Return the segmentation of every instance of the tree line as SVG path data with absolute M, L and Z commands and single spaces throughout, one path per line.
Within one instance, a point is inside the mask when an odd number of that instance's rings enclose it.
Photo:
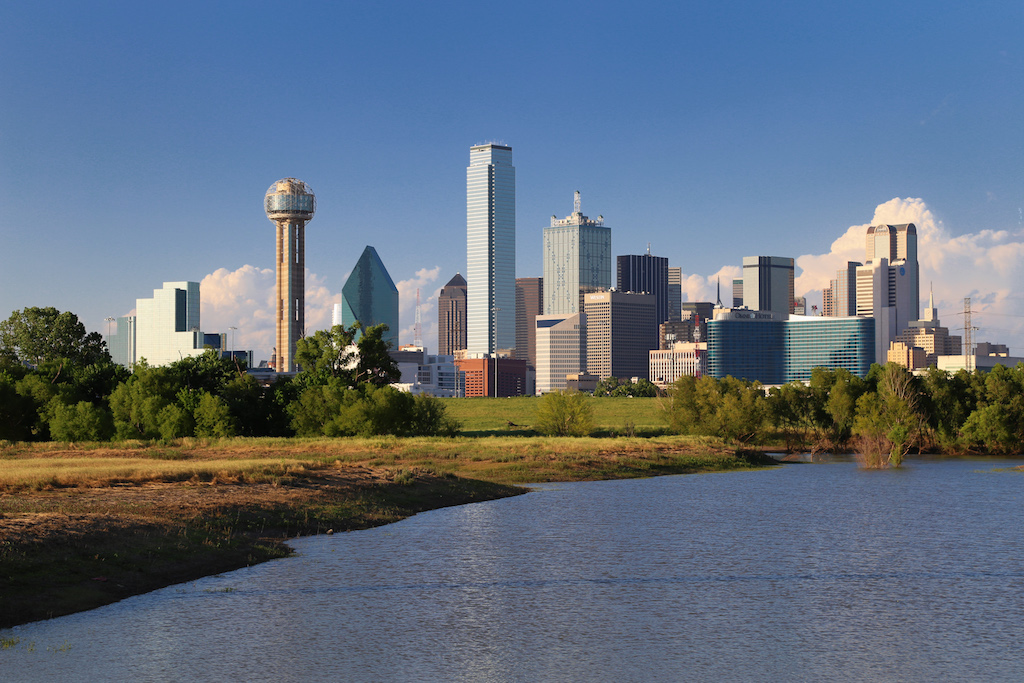
M 713 435 L 741 443 L 785 442 L 787 449 L 836 452 L 854 451 L 863 454 L 867 462 L 876 466 L 897 465 L 911 452 L 1010 454 L 1021 452 L 1024 435 L 1024 363 L 1012 368 L 997 366 L 990 372 L 960 370 L 955 375 L 933 368 L 918 376 L 897 364 L 873 365 L 865 378 L 860 378 L 843 369 L 814 368 L 809 383 L 794 382 L 765 391 L 759 383 L 731 379 L 683 377 L 674 384 L 665 408 L 671 430 L 677 433 Z
M 388 354 L 389 343 L 383 340 L 387 325 L 335 327 L 298 341 L 295 358 L 303 369 L 293 377 L 280 377 L 268 385 L 261 384 L 236 361 L 213 350 L 157 368 L 141 360 L 132 371 L 112 362 L 100 334 L 87 332 L 75 314 L 50 308 L 16 310 L 0 327 L 0 439 L 12 441 L 84 441 L 173 439 L 183 437 L 277 436 L 416 435 L 454 434 L 460 426 L 446 415 L 443 403 L 433 397 L 405 393 L 388 386 L 400 378 L 398 367 Z

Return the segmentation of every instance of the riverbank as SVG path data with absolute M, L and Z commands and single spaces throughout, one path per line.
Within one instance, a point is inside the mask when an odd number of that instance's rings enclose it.
M 649 439 L 554 439 L 527 437 L 492 437 L 472 439 L 236 439 L 220 441 L 183 440 L 172 444 L 8 444 L 0 449 L 0 606 L 0 628 L 93 608 L 136 594 L 284 556 L 291 552 L 283 541 L 299 535 L 345 531 L 390 523 L 421 511 L 525 493 L 513 484 L 543 481 L 575 481 L 756 468 L 774 462 L 759 453 L 738 453 L 713 440 L 672 437 Z

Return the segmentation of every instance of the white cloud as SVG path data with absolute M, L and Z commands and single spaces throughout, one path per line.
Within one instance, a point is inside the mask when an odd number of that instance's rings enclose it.
M 682 301 L 689 301 L 716 302 L 718 298 L 718 289 L 720 282 L 722 302 L 726 305 L 731 305 L 732 297 L 732 283 L 733 279 L 742 277 L 742 266 L 723 266 L 716 272 L 706 277 L 696 274 L 682 274 Z
M 437 280 L 441 270 L 440 265 L 430 269 L 424 268 L 417 270 L 413 277 L 396 283 L 399 293 L 400 326 L 399 339 L 402 344 L 413 342 L 414 337 L 416 298 L 417 289 L 420 289 L 420 304 L 421 324 L 423 340 L 428 349 L 433 349 L 436 353 L 436 344 L 431 343 L 436 340 L 436 300 L 441 288 L 429 286 Z
M 798 295 L 808 295 L 809 301 L 821 302 L 821 291 L 848 261 L 864 262 L 866 230 L 869 225 L 915 223 L 918 235 L 918 259 L 921 271 L 922 312 L 927 302 L 930 285 L 934 287 L 935 304 L 943 324 L 954 332 L 963 326 L 963 299 L 972 297 L 972 324 L 981 328 L 975 335 L 976 339 L 1008 344 L 1014 353 L 1024 353 L 1024 308 L 1019 293 L 1024 285 L 1024 234 L 998 230 L 986 230 L 954 236 L 921 198 L 895 198 L 877 206 L 870 222 L 850 227 L 845 233 L 833 242 L 828 253 L 804 255 L 795 259 L 799 275 L 796 279 L 795 290 Z
M 935 304 L 943 324 L 954 334 L 960 334 L 963 326 L 963 299 L 971 296 L 973 326 L 979 327 L 974 339 L 1010 345 L 1012 354 L 1024 355 L 1024 231 L 986 230 L 954 236 L 921 198 L 895 198 L 877 206 L 869 222 L 851 226 L 833 241 L 828 252 L 821 254 L 805 254 L 796 258 L 795 294 L 808 297 L 808 305 L 820 305 L 822 291 L 848 261 L 864 262 L 867 230 L 870 225 L 914 223 L 918 234 L 918 258 L 921 270 L 922 313 L 927 303 L 930 285 L 934 287 Z M 715 301 L 716 279 L 721 278 L 723 303 L 730 303 L 732 278 L 741 276 L 743 270 L 738 266 L 725 266 L 709 276 L 683 274 L 683 300 L 700 301 Z
M 230 332 L 230 327 L 236 327 L 233 342 L 229 333 L 229 343 L 236 349 L 252 349 L 255 362 L 269 359 L 275 343 L 276 323 L 276 308 L 275 299 L 276 275 L 274 269 L 259 269 L 249 264 L 232 271 L 222 268 L 204 277 L 200 283 L 201 299 L 201 324 L 205 332 Z M 305 288 L 305 321 L 307 334 L 330 326 L 333 305 L 341 300 L 341 293 L 333 293 L 323 283 L 325 279 L 307 270 Z

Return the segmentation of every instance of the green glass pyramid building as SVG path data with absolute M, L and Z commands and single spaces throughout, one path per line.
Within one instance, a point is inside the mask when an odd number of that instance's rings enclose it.
M 397 288 L 373 246 L 367 245 L 342 289 L 342 325 L 349 327 L 358 321 L 366 328 L 382 323 L 387 324 L 389 328 L 383 339 L 389 341 L 394 349 L 398 349 L 399 319 L 399 294 Z

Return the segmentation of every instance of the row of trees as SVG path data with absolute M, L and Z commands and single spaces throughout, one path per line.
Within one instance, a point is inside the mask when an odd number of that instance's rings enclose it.
M 765 392 L 760 385 L 731 378 L 721 379 L 684 377 L 675 383 L 665 410 L 672 430 L 678 433 L 714 435 L 741 443 L 754 443 L 783 438 L 790 449 L 837 451 L 856 450 L 871 463 L 898 465 L 910 451 L 962 453 L 977 452 L 1006 454 L 1020 452 L 1024 433 L 1024 364 L 1013 368 L 999 366 L 987 373 L 961 371 L 953 375 L 933 368 L 920 377 L 893 363 L 873 366 L 864 380 L 843 369 L 815 369 L 808 384 L 794 382 Z
M 415 435 L 455 433 L 459 426 L 445 415 L 443 403 L 432 398 L 401 393 L 388 385 L 401 377 L 383 338 L 387 326 L 335 328 L 298 341 L 295 360 L 304 369 L 293 378 L 281 378 L 269 385 L 260 384 L 232 359 L 211 351 L 161 367 L 151 367 L 141 361 L 132 372 L 112 362 L 102 340 L 97 333 L 87 333 L 75 315 L 50 308 L 28 308 L 0 323 L 0 440 L 102 441 L 112 439 L 169 439 L 183 437 L 358 435 L 386 434 Z

